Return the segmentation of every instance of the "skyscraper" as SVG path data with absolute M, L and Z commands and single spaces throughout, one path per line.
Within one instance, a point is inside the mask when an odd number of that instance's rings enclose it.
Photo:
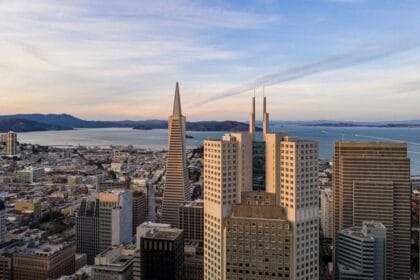
M 411 195 L 410 178 L 410 160 L 407 156 L 407 145 L 402 143 L 368 142 L 339 142 L 335 144 L 333 163 L 334 225 L 335 231 L 354 226 L 360 226 L 364 220 L 373 220 L 381 222 L 386 228 L 387 244 L 387 279 L 409 279 L 410 275 L 410 199 Z
M 130 191 L 119 189 L 115 189 L 99 193 L 99 243 L 100 251 L 107 249 L 113 245 L 118 245 L 128 243 L 132 238 L 132 194 Z
M 225 242 L 223 232 L 224 221 L 229 215 L 233 204 L 237 202 L 238 188 L 237 180 L 238 176 L 237 152 L 238 144 L 235 137 L 231 135 L 226 135 L 220 140 L 205 140 L 204 143 L 204 279 L 213 280 L 220 280 L 225 279 L 226 268 L 225 253 L 224 254 Z
M 373 221 L 364 221 L 361 227 L 357 226 L 341 230 L 337 234 L 337 280 L 364 279 L 381 280 L 386 279 L 386 229 L 382 223 Z
M 11 131 L 7 133 L 6 146 L 6 155 L 11 156 L 13 156 L 17 154 L 17 135 L 15 132 Z
M 297 139 L 286 136 L 280 141 L 280 189 L 277 193 L 280 200 L 280 205 L 286 208 L 287 218 L 292 225 L 293 232 L 291 240 L 291 257 L 290 264 L 291 274 L 291 279 L 319 279 L 318 267 L 319 237 L 319 209 L 318 172 L 318 143 L 313 141 Z
M 273 133 L 269 131 L 268 116 L 266 109 L 266 100 L 264 96 L 263 121 L 263 141 L 252 141 L 254 135 L 245 132 L 227 134 L 220 140 L 205 140 L 204 145 L 204 239 L 204 271 L 205 279 L 224 279 L 226 275 L 226 260 L 225 256 L 226 242 L 223 232 L 226 220 L 232 212 L 233 203 L 241 203 L 242 193 L 254 190 L 265 191 L 272 194 L 275 204 L 284 208 L 286 217 L 291 226 L 289 269 L 289 275 L 291 279 L 318 279 L 318 227 L 319 221 L 318 196 L 318 142 L 292 138 L 283 133 Z M 257 158 L 265 164 L 253 164 Z M 249 131 L 256 131 L 251 127 Z M 265 184 L 264 189 L 260 184 Z
M 328 238 L 333 238 L 334 233 L 333 224 L 333 202 L 332 191 L 329 187 L 328 189 L 321 190 L 320 195 L 320 222 L 321 228 L 323 235 L 323 237 Z
M 168 124 L 168 152 L 166 170 L 166 180 L 163 197 L 161 222 L 170 224 L 174 227 L 178 227 L 179 215 L 179 205 L 184 202 L 190 200 L 190 185 L 186 157 L 186 137 L 185 133 L 186 129 L 186 118 L 182 114 L 178 82 L 176 84 L 175 95 L 173 109 L 173 114 L 169 117 Z
M 135 235 L 137 226 L 141 225 L 144 222 L 148 219 L 148 205 L 147 196 L 145 192 L 138 190 L 134 190 L 136 191 L 132 191 L 132 195 L 133 201 L 132 205 L 133 207 L 132 211 L 133 213 L 133 235 Z
M 76 221 L 76 253 L 85 253 L 87 258 L 87 263 L 91 265 L 94 263 L 95 256 L 100 253 L 99 246 L 99 199 L 92 197 L 90 198 L 86 198 L 82 200 L 77 216 Z
M 150 279 L 161 280 L 170 279 L 179 280 L 183 279 L 184 240 L 183 236 L 183 232 L 181 229 L 171 228 L 169 224 L 162 224 L 146 222 L 137 227 L 136 241 L 138 252 L 135 259 L 133 275 L 135 279 Z
M 204 223 L 204 204 L 201 200 L 199 201 L 192 201 L 183 203 L 179 208 L 179 216 L 180 220 L 179 222 L 179 226 L 184 232 L 184 239 L 189 240 L 195 240 L 199 242 L 201 247 L 203 245 Z

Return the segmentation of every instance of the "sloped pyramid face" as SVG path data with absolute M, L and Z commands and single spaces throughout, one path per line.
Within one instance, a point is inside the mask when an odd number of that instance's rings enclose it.
M 185 135 L 186 125 L 186 118 L 182 115 L 178 82 L 176 86 L 173 111 L 173 115 L 169 117 L 168 124 L 168 153 L 166 169 L 166 180 L 163 199 L 162 215 L 161 222 L 170 224 L 174 227 L 178 227 L 179 207 L 184 201 L 190 200 L 190 186 L 186 158 L 186 139 Z

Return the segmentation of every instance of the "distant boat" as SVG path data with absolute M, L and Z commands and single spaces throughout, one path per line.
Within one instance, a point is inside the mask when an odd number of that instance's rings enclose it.
M 194 137 L 190 135 L 186 134 L 186 138 L 189 139 L 193 139 Z

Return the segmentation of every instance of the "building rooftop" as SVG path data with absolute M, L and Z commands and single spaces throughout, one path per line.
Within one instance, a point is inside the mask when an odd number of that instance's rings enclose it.
M 279 206 L 271 205 L 234 205 L 233 208 L 231 218 L 248 218 L 252 219 L 256 218 L 261 219 L 274 219 L 278 220 L 279 219 L 287 221 L 287 217 L 285 209 Z
M 156 239 L 163 240 L 176 240 L 183 232 L 183 230 L 174 228 L 151 228 L 151 229 L 143 234 L 142 238 Z
M 193 201 L 188 201 L 181 204 L 181 206 L 186 207 L 192 207 L 190 208 L 196 207 L 200 208 L 204 206 L 204 201 L 200 199 Z
M 129 265 L 130 265 L 134 258 L 135 251 L 136 249 L 135 245 L 129 245 L 127 246 L 121 245 L 119 246 L 114 246 L 107 249 L 95 257 L 95 263 L 94 267 L 97 268 L 99 267 L 104 268 L 119 269 L 123 269 Z
M 60 244 L 44 243 L 37 244 L 36 242 L 31 242 L 19 248 L 16 251 L 16 255 L 25 256 L 36 256 L 47 257 L 51 256 L 64 249 L 72 245 L 71 243 L 65 242 Z
M 375 238 L 378 232 L 381 232 L 382 237 L 384 237 L 386 230 L 385 226 L 381 223 L 377 221 L 364 221 L 362 226 L 356 226 L 345 229 L 339 231 L 340 234 L 344 234 L 358 239 L 362 241 L 373 241 Z

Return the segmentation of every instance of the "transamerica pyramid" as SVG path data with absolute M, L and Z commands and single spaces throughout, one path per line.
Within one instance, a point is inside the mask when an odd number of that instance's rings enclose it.
M 173 227 L 178 227 L 179 207 L 183 202 L 190 200 L 190 185 L 186 159 L 186 137 L 185 133 L 186 129 L 186 118 L 182 115 L 178 81 L 175 90 L 175 95 L 173 109 L 173 113 L 168 120 L 168 152 L 166 168 L 166 181 L 164 190 L 161 222 L 169 224 Z

